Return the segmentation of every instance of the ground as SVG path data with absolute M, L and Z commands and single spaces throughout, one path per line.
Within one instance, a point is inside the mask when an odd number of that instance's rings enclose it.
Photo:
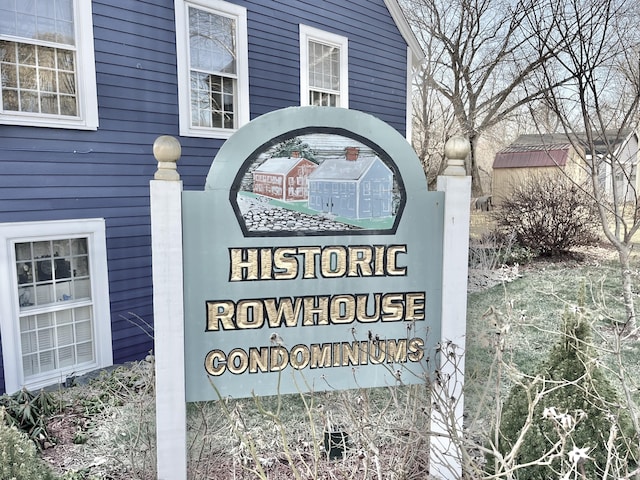
M 56 391 L 67 404 L 64 410 L 50 419 L 48 426 L 50 434 L 56 441 L 51 444 L 47 443 L 41 457 L 59 473 L 65 473 L 65 479 L 122 480 L 145 480 L 154 478 L 154 432 L 153 359 L 150 355 L 147 360 L 115 368 L 101 375 L 77 379 L 77 386 Z M 469 269 L 469 292 L 477 292 L 503 282 L 509 282 L 524 274 L 529 270 L 545 268 L 545 260 L 539 260 L 524 266 L 503 266 L 491 271 L 481 268 Z M 568 268 L 577 263 L 589 263 L 596 264 L 615 258 L 615 251 L 605 246 L 580 249 L 561 260 Z M 239 465 L 229 460 L 229 451 L 219 452 L 213 444 L 208 446 L 210 462 L 206 464 L 209 469 L 214 464 L 223 469 L 230 478 L 243 478 Z M 277 472 L 289 470 L 287 458 L 280 453 L 263 459 L 274 478 L 288 478 Z M 356 456 L 351 456 L 348 461 L 341 464 L 344 469 L 354 475 L 349 478 L 361 478 L 368 465 L 373 465 Z M 210 470 L 199 478 L 228 478 Z M 326 461 L 323 468 L 329 472 L 332 466 Z M 320 476 L 316 478 L 333 478 L 332 474 L 326 472 L 326 477 Z M 379 454 L 396 455 L 392 451 Z M 233 436 L 231 430 L 225 435 Z M 230 472 L 237 467 L 239 472 Z

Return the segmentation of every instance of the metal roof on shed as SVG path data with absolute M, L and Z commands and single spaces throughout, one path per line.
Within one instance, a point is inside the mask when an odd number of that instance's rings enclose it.
M 493 168 L 516 168 L 539 167 L 564 166 L 566 165 L 571 146 L 567 144 L 555 145 L 544 148 L 539 145 L 512 145 L 497 153 L 493 164 Z

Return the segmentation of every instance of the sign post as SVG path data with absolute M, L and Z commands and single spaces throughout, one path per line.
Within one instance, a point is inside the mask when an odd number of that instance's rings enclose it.
M 445 146 L 445 156 L 448 163 L 443 175 L 437 178 L 437 190 L 445 193 L 443 242 L 442 323 L 438 362 L 438 379 L 433 384 L 433 403 L 440 408 L 432 408 L 431 429 L 433 433 L 430 448 L 430 473 L 437 478 L 450 479 L 462 479 L 462 465 L 460 441 L 463 437 L 463 413 L 464 401 L 463 392 L 465 360 L 464 352 L 465 346 L 467 301 L 468 261 L 470 212 L 471 177 L 467 176 L 464 163 L 470 149 L 468 140 L 458 137 L 452 137 Z
M 442 373 L 436 366 L 443 341 L 464 338 L 470 182 L 459 169 L 461 151 L 453 155 L 455 175 L 440 178 L 438 191 L 429 193 L 422 167 L 410 145 L 394 128 L 363 112 L 326 107 L 294 107 L 263 115 L 237 131 L 221 148 L 209 171 L 204 191 L 183 191 L 174 165 L 179 155 L 178 142 L 161 136 L 153 147 L 160 169 L 151 185 L 157 381 L 158 479 L 186 479 L 185 402 L 423 383 Z M 432 471 L 438 461 L 450 462 L 455 444 L 438 443 L 441 454 L 431 454 Z M 459 464 L 448 477 L 456 478 Z
M 162 136 L 154 142 L 153 151 L 159 167 L 150 185 L 150 195 L 154 305 L 154 348 L 156 379 L 157 480 L 187 480 L 186 458 L 186 415 L 184 361 L 183 280 L 182 259 L 182 183 L 176 169 L 176 163 L 181 153 L 180 143 L 174 137 Z

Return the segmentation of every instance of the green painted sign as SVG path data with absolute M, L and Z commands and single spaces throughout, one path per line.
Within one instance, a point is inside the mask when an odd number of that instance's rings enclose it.
M 392 385 L 399 383 L 422 383 L 434 362 L 435 345 L 440 340 L 442 266 L 443 192 L 428 192 L 420 162 L 406 140 L 391 127 L 368 114 L 336 108 L 302 107 L 285 109 L 261 116 L 236 132 L 219 150 L 208 175 L 204 192 L 183 191 L 183 221 L 186 396 L 188 401 L 233 397 Z

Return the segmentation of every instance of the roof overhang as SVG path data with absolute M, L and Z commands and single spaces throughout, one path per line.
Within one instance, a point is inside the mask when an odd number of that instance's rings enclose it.
M 400 32 L 410 49 L 412 56 L 413 64 L 416 65 L 422 61 L 425 57 L 424 51 L 419 42 L 397 0 L 383 0 Z

